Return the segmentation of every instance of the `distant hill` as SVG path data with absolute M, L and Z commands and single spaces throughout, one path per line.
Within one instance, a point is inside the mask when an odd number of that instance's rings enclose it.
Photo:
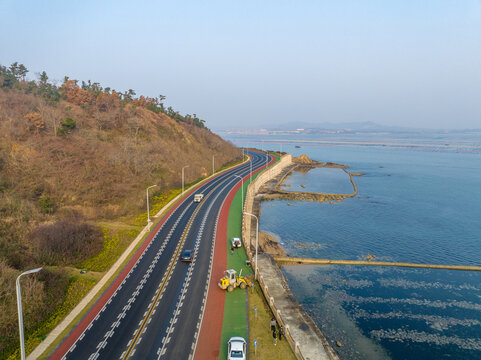
M 262 124 L 257 127 L 253 128 L 237 126 L 226 129 L 218 129 L 219 133 L 259 134 L 275 134 L 279 132 L 287 132 L 308 133 L 313 134 L 317 133 L 334 132 L 345 133 L 354 132 L 358 133 L 369 132 L 410 133 L 461 133 L 480 132 L 481 128 L 448 129 L 436 128 L 419 128 L 399 126 L 391 126 L 379 124 L 373 121 L 357 122 L 342 122 L 338 123 L 326 122 L 291 121 L 274 125 L 268 125 L 262 126 Z
M 300 122 L 289 122 L 278 125 L 280 126 L 271 127 L 268 129 L 283 130 L 293 130 L 301 128 L 306 129 L 314 129 L 337 130 L 345 129 L 358 130 L 373 130 L 386 129 L 387 127 L 376 123 L 371 121 L 361 122 L 348 122 L 340 123 L 322 122 L 318 123 L 306 122 L 298 121 Z
M 241 159 L 241 151 L 205 127 L 204 121 L 190 115 L 181 116 L 170 107 L 165 109 L 162 103 L 163 97 L 156 98 L 136 97 L 132 89 L 122 94 L 91 82 L 80 84 L 68 78 L 58 87 L 48 82 L 47 74 L 41 73 L 39 81 L 26 81 L 26 71 L 16 63 L 8 68 L 0 66 L 0 354 L 0 359 L 7 357 L 18 344 L 18 337 L 15 304 L 15 278 L 23 270 L 39 266 L 50 266 L 40 276 L 28 278 L 24 288 L 27 335 L 62 303 L 75 278 L 70 278 L 65 269 L 75 266 L 105 250 L 107 239 L 112 247 L 106 255 L 108 261 L 124 247 L 139 230 L 129 220 L 146 211 L 146 187 L 158 184 L 150 193 L 160 198 L 167 196 L 170 190 L 181 187 L 181 168 L 187 165 L 185 176 L 186 184 L 212 173 L 212 156 L 217 168 Z M 133 230 L 118 232 L 111 225 L 97 226 L 101 223 L 122 223 L 119 227 Z M 105 266 L 101 264 L 96 268 L 104 270 Z

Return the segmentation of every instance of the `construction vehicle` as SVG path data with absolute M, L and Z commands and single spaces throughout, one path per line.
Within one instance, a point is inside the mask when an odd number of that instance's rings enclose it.
M 202 193 L 198 193 L 200 194 L 195 194 L 194 196 L 194 200 L 192 201 L 199 203 L 201 202 L 204 196 Z
M 246 276 L 242 276 L 242 269 L 238 277 L 237 273 L 234 269 L 224 270 L 224 275 L 219 281 L 218 285 L 221 289 L 226 290 L 229 292 L 233 291 L 237 286 L 244 290 L 248 286 L 250 286 L 252 282 L 253 274 L 249 274 Z

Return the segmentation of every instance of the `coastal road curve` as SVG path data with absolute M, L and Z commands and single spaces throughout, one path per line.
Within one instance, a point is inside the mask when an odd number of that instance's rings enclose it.
M 200 328 L 207 296 L 214 252 L 214 243 L 219 212 L 226 197 L 240 180 L 235 174 L 243 178 L 249 175 L 251 167 L 250 163 L 245 163 L 218 175 L 192 191 L 166 214 L 151 232 L 140 248 L 110 286 L 71 332 L 50 356 L 49 359 L 188 359 L 193 357 Z M 266 153 L 248 152 L 252 159 L 252 172 L 266 165 Z M 184 249 L 194 249 L 194 254 L 192 263 L 179 262 L 179 258 Z M 194 193 L 204 193 L 204 199 L 199 203 L 193 203 Z

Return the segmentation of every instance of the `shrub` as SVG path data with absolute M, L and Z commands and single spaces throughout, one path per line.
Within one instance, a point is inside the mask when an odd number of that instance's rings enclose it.
M 76 129 L 76 121 L 70 117 L 66 117 L 66 120 L 61 122 L 60 121 L 60 125 L 57 129 L 57 134 L 60 135 L 64 135 L 69 134 L 74 130 Z
M 36 228 L 32 235 L 32 239 L 38 250 L 38 256 L 41 263 L 48 265 L 64 265 L 75 264 L 84 260 L 96 254 L 102 250 L 103 242 L 103 235 L 101 229 L 86 223 L 82 223 L 77 219 L 65 219 L 52 224 L 43 225 Z
M 46 214 L 52 214 L 55 210 L 55 206 L 53 202 L 49 196 L 45 196 L 41 198 L 40 198 L 38 202 L 42 212 Z

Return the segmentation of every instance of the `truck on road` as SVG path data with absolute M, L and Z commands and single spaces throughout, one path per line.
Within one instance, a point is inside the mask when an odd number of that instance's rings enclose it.
M 200 203 L 203 199 L 204 195 L 201 193 L 197 194 L 194 195 L 194 199 L 193 201 L 197 203 Z

